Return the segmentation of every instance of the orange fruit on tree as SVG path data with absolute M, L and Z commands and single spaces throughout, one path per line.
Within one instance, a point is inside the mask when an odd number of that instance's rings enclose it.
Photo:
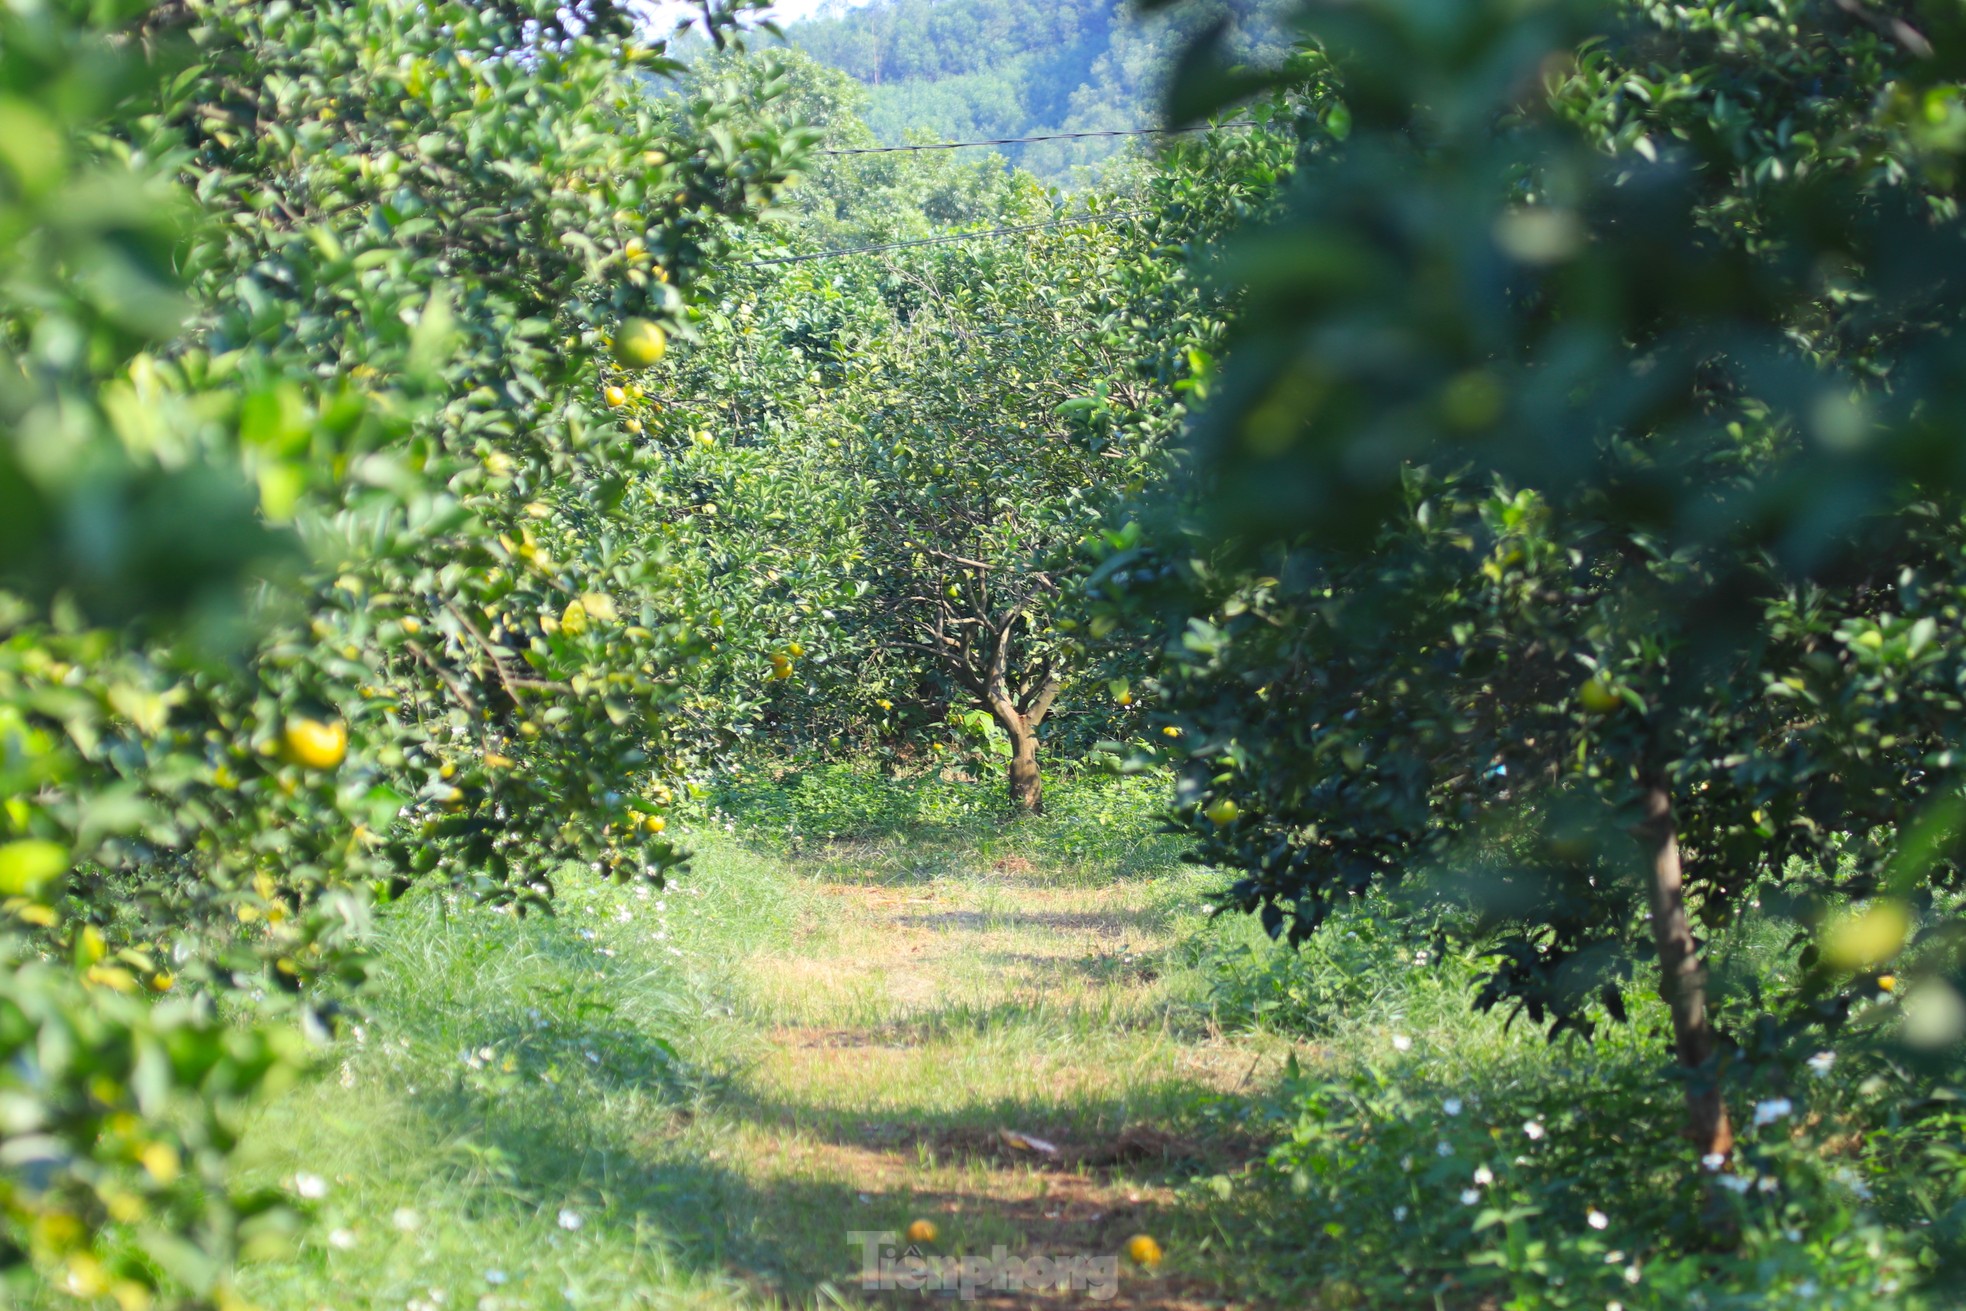
M 282 735 L 282 745 L 288 758 L 305 768 L 322 771 L 335 769 L 345 759 L 347 744 L 346 728 L 340 723 L 328 723 L 312 718 L 301 717 L 288 721 Z
M 613 352 L 616 362 L 624 368 L 635 369 L 651 367 L 666 354 L 667 341 L 665 332 L 660 326 L 645 318 L 631 318 L 624 321 L 615 335 Z

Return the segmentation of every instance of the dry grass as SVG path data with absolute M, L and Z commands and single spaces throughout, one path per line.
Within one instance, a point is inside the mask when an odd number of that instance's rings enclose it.
M 1288 1047 L 1273 1037 L 1182 1034 L 1177 1003 L 1156 963 L 1175 943 L 1173 920 L 1142 905 L 1139 886 L 1047 887 L 1029 861 L 1002 860 L 981 876 L 898 889 L 872 882 L 819 883 L 793 949 L 759 952 L 739 972 L 750 1011 L 773 1020 L 739 1083 L 766 1113 L 748 1125 L 738 1154 L 760 1191 L 830 1182 L 861 1197 L 904 1200 L 909 1214 L 935 1220 L 946 1248 L 986 1252 L 999 1243 L 1018 1255 L 1111 1255 L 1135 1232 L 1166 1233 L 1178 1179 L 1238 1169 L 1253 1145 L 1196 1138 L 1184 1122 L 1198 1095 L 1245 1090 L 1278 1068 Z M 1127 1269 L 1118 1306 L 1168 1309 L 1227 1305 L 1202 1261 L 1183 1261 L 1177 1257 L 1158 1275 Z M 1048 1140 L 1056 1155 L 1017 1151 L 1005 1145 L 1004 1128 Z M 977 1305 L 1024 1306 L 1038 1296 L 997 1294 Z

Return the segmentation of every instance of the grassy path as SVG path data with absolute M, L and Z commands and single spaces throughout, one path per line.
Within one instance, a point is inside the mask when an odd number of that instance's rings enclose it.
M 1183 1182 L 1233 1171 L 1253 1150 L 1202 1108 L 1269 1082 L 1289 1048 L 1278 1038 L 1212 1032 L 1177 944 L 1195 930 L 1200 885 L 1190 876 L 1131 879 L 1037 868 L 1017 857 L 916 862 L 833 860 L 802 873 L 734 848 L 711 848 L 685 885 L 657 896 L 610 888 L 569 890 L 560 917 L 522 922 L 486 910 L 424 906 L 392 927 L 372 1017 L 334 1075 L 296 1091 L 254 1127 L 264 1180 L 314 1197 L 318 1220 L 296 1257 L 256 1269 L 242 1291 L 265 1307 L 529 1308 L 658 1306 L 895 1305 L 924 1295 L 863 1289 L 855 1234 L 934 1223 L 939 1254 L 1112 1258 L 1138 1232 L 1166 1242 L 1169 1260 L 1151 1274 L 1123 1264 L 1117 1307 L 1176 1308 L 1231 1305 L 1201 1210 L 1183 1199 Z M 979 1293 L 976 1306 L 1058 1305 L 1086 1300 L 1028 1289 Z M 1049 1141 L 1056 1154 L 1017 1149 L 1005 1132 Z

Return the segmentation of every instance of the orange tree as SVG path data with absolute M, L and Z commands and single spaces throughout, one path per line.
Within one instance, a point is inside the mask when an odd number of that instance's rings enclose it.
M 1283 219 L 1246 235 L 1230 258 L 1247 298 L 1215 402 L 1199 426 L 1214 551 L 1162 534 L 1109 604 L 1166 603 L 1175 615 L 1165 710 L 1182 738 L 1180 816 L 1204 858 L 1240 872 L 1230 899 L 1296 941 L 1368 887 L 1411 880 L 1457 902 L 1494 963 L 1477 996 L 1564 1031 L 1625 1014 L 1624 989 L 1644 964 L 1666 1001 L 1695 1150 L 1718 1168 L 1736 1140 L 1723 1095 L 1730 1069 L 1775 1079 L 1887 975 L 1921 976 L 1906 1000 L 1908 1041 L 1941 1056 L 1959 1036 L 1955 935 L 1934 899 L 1957 875 L 1961 663 L 1955 309 L 1961 33 L 1946 7 L 1478 5 L 1454 11 L 1387 0 L 1302 15 L 1342 89 L 1323 114 L 1326 162 L 1304 172 Z M 1816 931 L 1786 996 L 1713 988 L 1701 932 L 1758 910 Z M 1203 105 L 1238 90 L 1239 77 L 1196 50 L 1186 84 Z
M 230 1264 L 279 1239 L 294 1216 L 277 1198 L 228 1195 L 226 1107 L 295 1062 L 295 1029 L 331 1015 L 377 904 L 422 878 L 445 879 L 497 900 L 543 901 L 566 870 L 660 879 L 680 861 L 661 813 L 690 746 L 668 717 L 699 641 L 663 561 L 614 512 L 655 460 L 611 408 L 633 377 L 691 334 L 684 308 L 697 272 L 787 178 L 798 139 L 782 131 L 722 131 L 735 105 L 652 97 L 648 80 L 674 72 L 615 5 L 350 3 L 302 6 L 54 4 L 11 7 L 0 20 L 4 298 L 0 518 L 8 535 L 0 616 L 0 872 L 10 969 L 0 1016 L 7 1098 L 0 1255 L 83 1296 L 225 1302 Z M 256 1024 L 220 1025 L 220 1005 L 269 1010 Z M 726 40 L 744 4 L 708 9 Z
M 679 452 L 661 530 L 701 544 L 682 554 L 705 559 L 730 649 L 725 686 L 781 735 L 828 741 L 856 733 L 892 740 L 959 730 L 1002 758 L 1013 802 L 1027 811 L 1042 807 L 1040 736 L 1058 706 L 1101 725 L 1132 700 L 1119 672 L 1090 686 L 1077 632 L 1075 580 L 1090 566 L 1083 545 L 1122 497 L 1160 479 L 1187 403 L 1205 382 L 1223 313 L 1194 270 L 1211 235 L 1271 196 L 1295 149 L 1289 133 L 1219 133 L 1143 165 L 1129 191 L 1089 198 L 1095 219 L 1052 222 L 1056 210 L 1024 177 L 997 183 L 939 158 L 906 171 L 886 157 L 829 161 L 810 182 L 824 199 L 817 215 L 757 234 L 783 242 L 731 275 L 703 327 L 718 343 L 645 400 L 651 422 Z M 863 235 L 911 238 L 922 230 L 921 199 L 997 194 L 996 225 L 1045 227 L 971 242 L 805 260 L 845 234 L 835 198 L 853 193 L 867 173 L 873 214 L 848 214 Z

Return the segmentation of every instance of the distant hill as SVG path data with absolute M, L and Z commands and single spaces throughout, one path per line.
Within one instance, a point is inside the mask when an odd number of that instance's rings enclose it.
M 1235 22 L 1237 47 L 1253 57 L 1281 54 L 1287 41 L 1269 17 L 1280 8 L 1279 0 L 1213 0 L 1182 6 L 1179 18 L 1135 16 L 1126 0 L 872 0 L 858 5 L 838 0 L 787 29 L 790 42 L 862 83 L 870 92 L 866 121 L 884 142 L 901 143 L 913 138 L 975 139 L 1150 126 L 1155 120 L 1164 73 L 1184 34 L 1224 14 Z M 1013 161 L 1043 176 L 1063 177 L 1076 165 L 1094 164 L 1125 146 L 1111 139 L 1077 143 L 1045 143 L 1005 149 Z

